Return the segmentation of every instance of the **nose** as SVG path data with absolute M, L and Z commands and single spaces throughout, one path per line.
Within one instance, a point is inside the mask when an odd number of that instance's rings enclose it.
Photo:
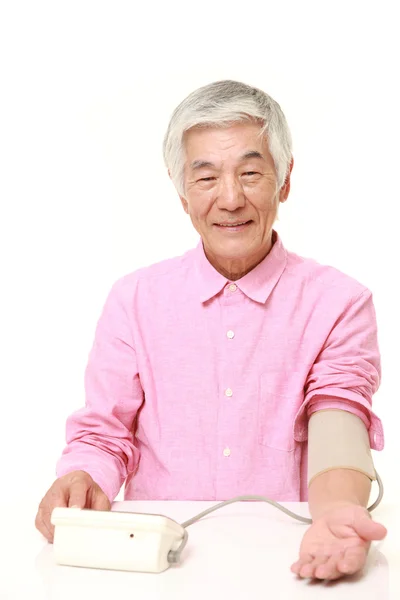
M 244 206 L 245 204 L 245 196 L 240 183 L 237 178 L 232 176 L 233 177 L 221 177 L 218 184 L 216 202 L 219 209 L 223 210 L 233 211 Z

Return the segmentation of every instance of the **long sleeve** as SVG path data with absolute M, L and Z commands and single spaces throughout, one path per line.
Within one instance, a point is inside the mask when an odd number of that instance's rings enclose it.
M 372 398 L 380 386 L 381 367 L 376 318 L 371 291 L 365 290 L 358 298 L 351 303 L 345 313 L 340 317 L 332 330 L 310 372 L 305 387 L 305 398 L 296 418 L 295 427 L 295 438 L 299 441 L 305 441 L 307 437 L 307 422 L 312 413 L 319 409 L 336 408 L 348 410 L 362 419 L 369 430 L 371 448 L 381 450 L 384 445 L 384 439 L 382 423 L 372 409 Z
M 137 412 L 143 401 L 143 393 L 137 368 L 136 356 L 127 312 L 123 302 L 123 280 L 119 280 L 111 289 L 97 324 L 94 342 L 90 352 L 85 374 L 85 407 L 70 415 L 66 424 L 66 446 L 57 464 L 57 477 L 75 470 L 83 470 L 89 473 L 112 502 L 129 473 L 136 470 L 140 455 L 134 444 L 133 429 Z

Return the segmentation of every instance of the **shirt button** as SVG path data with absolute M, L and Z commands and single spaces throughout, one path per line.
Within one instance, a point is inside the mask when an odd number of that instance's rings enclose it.
M 225 457 L 229 457 L 231 453 L 230 449 L 229 448 L 225 448 L 223 452 L 223 454 Z
M 230 339 L 233 339 L 234 335 L 235 335 L 233 331 L 231 330 L 230 329 L 227 333 L 227 337 Z
M 229 290 L 232 292 L 234 292 L 238 289 L 237 288 L 236 284 L 231 284 L 229 286 Z
M 229 388 L 227 390 L 226 388 L 225 394 L 227 397 L 231 397 L 233 395 L 233 391 Z

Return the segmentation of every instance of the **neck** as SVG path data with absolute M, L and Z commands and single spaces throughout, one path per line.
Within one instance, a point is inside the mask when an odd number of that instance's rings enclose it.
M 273 232 L 267 244 L 257 255 L 236 259 L 222 259 L 217 256 L 213 255 L 206 250 L 205 251 L 206 256 L 211 265 L 222 275 L 230 281 L 236 281 L 240 279 L 255 268 L 260 263 L 264 260 L 271 250 L 276 238 L 275 234 Z

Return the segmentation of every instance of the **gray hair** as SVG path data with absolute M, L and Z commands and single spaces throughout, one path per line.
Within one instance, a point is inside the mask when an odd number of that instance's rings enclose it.
M 184 196 L 184 177 L 185 155 L 183 139 L 185 132 L 194 127 L 225 127 L 232 123 L 255 120 L 261 122 L 260 134 L 267 136 L 268 147 L 275 164 L 278 191 L 283 185 L 289 169 L 292 157 L 292 141 L 290 131 L 284 114 L 278 103 L 271 97 L 259 89 L 240 82 L 229 80 L 224 80 L 211 83 L 194 91 L 183 100 L 175 109 L 170 120 L 163 142 L 163 152 L 165 164 L 169 171 L 172 180 L 180 195 Z

